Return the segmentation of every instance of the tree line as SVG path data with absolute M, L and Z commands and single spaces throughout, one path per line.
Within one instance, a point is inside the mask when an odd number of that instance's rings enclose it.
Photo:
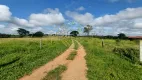
M 40 37 L 44 36 L 44 33 L 40 31 L 38 31 L 32 34 L 28 31 L 25 29 L 21 28 L 20 27 L 17 31 L 20 37 L 30 36 L 31 37 Z
M 31 32 L 27 30 L 22 28 L 18 28 L 17 32 L 19 35 L 5 34 L 1 34 L 0 32 L 0 38 L 6 38 L 15 37 L 13 38 L 18 37 L 23 37 L 27 36 L 32 37 L 43 37 L 44 35 L 44 33 L 40 31 L 38 31 L 34 33 L 29 33 Z M 124 33 L 120 33 L 120 34 L 117 35 L 119 36 L 113 36 L 109 35 L 107 36 L 100 36 L 92 35 L 92 37 L 104 38 L 105 40 L 105 38 L 112 39 L 119 39 L 117 38 L 122 39 L 128 39 L 128 38 Z M 86 33 L 86 37 L 88 37 L 90 33 L 90 31 L 94 28 L 90 25 L 86 25 L 83 30 L 84 33 Z M 78 36 L 79 32 L 75 30 L 76 31 L 71 31 L 70 33 L 70 37 L 71 36 L 75 37 Z
M 109 35 L 105 36 L 101 36 L 93 35 L 89 37 L 94 37 L 106 39 L 128 39 L 128 38 L 124 33 L 120 33 L 116 36 Z M 83 30 L 84 34 L 85 32 L 86 34 L 87 35 L 82 37 L 88 37 L 90 33 L 90 31 L 94 28 L 90 25 L 86 25 Z M 77 31 L 73 31 L 69 34 L 74 37 L 78 36 L 79 32 Z
M 18 28 L 17 33 L 20 35 L 7 34 L 0 33 L 0 38 L 15 38 L 28 36 L 31 37 L 43 37 L 44 35 L 44 33 L 40 31 L 38 31 L 34 33 L 31 34 L 28 30 L 22 28 Z

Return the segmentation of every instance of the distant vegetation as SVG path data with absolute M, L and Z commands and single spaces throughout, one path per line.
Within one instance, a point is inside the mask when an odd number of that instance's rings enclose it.
M 25 29 L 21 28 L 20 27 L 17 31 L 20 37 L 28 36 L 30 32 Z
M 4 34 L 0 33 L 0 38 L 9 38 L 13 35 L 9 34 Z
M 87 36 L 89 36 L 90 31 L 94 28 L 90 25 L 88 25 L 84 27 L 84 33 L 87 33 Z
M 77 31 L 72 31 L 70 34 L 71 36 L 75 37 L 80 33 Z
M 33 37 L 43 37 L 44 35 L 44 33 L 40 31 L 36 32 L 33 34 Z

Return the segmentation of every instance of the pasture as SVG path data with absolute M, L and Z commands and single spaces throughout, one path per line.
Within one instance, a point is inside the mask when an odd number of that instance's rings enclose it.
M 139 61 L 139 43 L 138 41 L 120 40 L 108 39 L 104 39 L 104 47 L 101 46 L 101 39 L 97 38 L 78 37 L 74 38 L 64 37 L 60 38 L 56 37 L 45 37 L 47 38 L 42 38 L 42 46 L 40 50 L 39 44 L 40 38 L 1 38 L 0 41 L 0 79 L 3 80 L 16 80 L 24 76 L 24 75 L 31 74 L 33 70 L 34 70 L 47 63 L 63 53 L 67 48 L 69 48 L 72 43 L 72 40 L 74 40 L 74 48 L 75 50 L 79 49 L 79 46 L 76 41 L 77 41 L 83 45 L 86 52 L 85 61 L 86 59 L 86 64 L 88 69 L 86 75 L 86 77 L 90 80 L 141 80 L 142 78 L 142 66 L 140 62 Z M 59 76 L 61 80 L 62 79 L 61 72 L 66 71 L 67 68 L 65 64 L 60 70 L 60 66 L 50 71 L 48 75 L 43 78 L 45 80 L 49 80 L 47 79 L 51 77 L 56 79 L 56 71 L 59 71 L 57 75 L 58 78 Z M 81 53 L 77 53 L 76 51 L 76 54 L 71 54 L 67 57 L 71 57 L 72 61 L 76 60 L 76 56 L 79 54 L 83 54 Z

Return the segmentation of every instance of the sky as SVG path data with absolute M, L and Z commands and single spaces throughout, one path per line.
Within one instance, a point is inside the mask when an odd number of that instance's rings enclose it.
M 62 34 L 66 34 L 74 30 L 78 30 L 80 34 L 85 34 L 83 33 L 83 29 L 86 25 L 90 25 L 93 26 L 93 31 L 92 29 L 91 34 L 104 35 L 116 35 L 120 33 L 124 33 L 128 36 L 142 36 L 142 0 L 0 0 L 0 33 L 17 34 L 17 29 L 19 28 L 23 28 L 30 31 L 32 33 L 36 32 L 37 31 L 41 31 L 45 33 L 46 34 L 56 34 L 54 33 Z

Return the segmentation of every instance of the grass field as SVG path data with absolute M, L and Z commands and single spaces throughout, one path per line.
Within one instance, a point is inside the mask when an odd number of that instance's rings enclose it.
M 87 76 L 89 80 L 142 80 L 142 66 L 138 64 L 140 63 L 137 60 L 136 63 L 132 63 L 133 59 L 131 61 L 131 55 L 132 55 L 139 59 L 139 43 L 136 41 L 123 40 L 118 43 L 114 40 L 105 39 L 104 41 L 105 45 L 103 49 L 101 46 L 101 39 L 93 38 L 81 38 L 77 40 L 79 41 L 83 44 L 85 48 L 87 53 L 86 57 L 88 70 L 87 72 Z M 115 48 L 119 48 L 124 49 L 128 48 L 132 49 L 131 48 L 136 50 L 134 56 L 132 53 L 132 51 L 126 51 L 122 50 L 122 52 L 124 52 L 126 53 L 121 55 L 117 55 L 120 53 L 121 54 L 121 51 L 118 53 L 117 54 L 113 51 L 114 49 Z M 129 56 L 127 55 L 126 54 L 130 54 Z
M 0 80 L 16 80 L 23 76 L 27 74 L 30 74 L 33 70 L 46 63 L 53 59 L 57 56 L 59 55 L 70 46 L 71 42 L 71 40 L 67 38 L 63 38 L 60 40 L 56 37 L 54 38 L 43 38 L 42 41 L 42 47 L 40 50 L 39 43 L 40 38 L 20 38 L 0 39 Z
M 101 46 L 101 39 L 95 38 L 87 38 L 81 37 L 83 38 L 73 38 L 71 39 L 76 40 L 78 41 L 83 45 L 85 49 L 87 54 L 85 57 L 88 69 L 87 74 L 87 76 L 88 80 L 142 80 L 142 65 L 140 65 L 139 58 L 139 42 L 137 41 L 122 40 L 118 40 L 104 39 L 104 47 Z M 42 47 L 40 50 L 39 43 L 40 38 L 20 38 L 0 39 L 0 80 L 16 80 L 23 76 L 27 74 L 29 74 L 35 69 L 41 66 L 50 61 L 59 55 L 64 51 L 70 46 L 72 42 L 70 38 L 64 38 L 52 37 L 42 38 Z M 54 70 L 50 71 L 46 77 L 45 76 L 44 80 L 48 80 L 52 78 L 56 80 L 54 76 L 61 78 L 60 74 L 67 69 L 66 68 L 65 66 L 59 66 Z M 69 57 L 72 60 L 75 56 L 75 54 L 70 54 Z M 75 42 L 75 49 L 79 49 L 76 41 Z

